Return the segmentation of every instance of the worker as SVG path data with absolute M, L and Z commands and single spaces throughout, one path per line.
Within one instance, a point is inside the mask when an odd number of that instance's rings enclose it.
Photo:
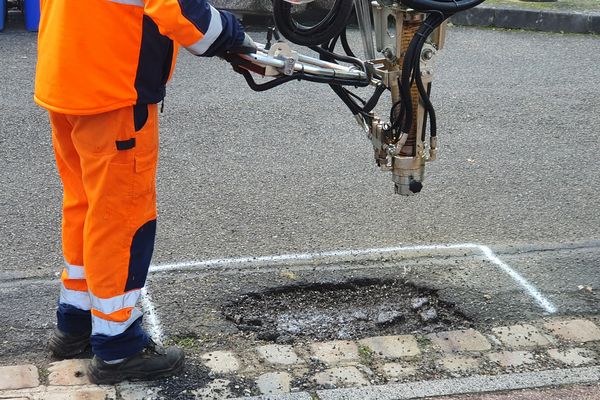
M 57 168 L 63 185 L 62 222 L 62 251 L 64 260 L 57 314 L 57 325 L 49 342 L 49 348 L 57 358 L 71 357 L 81 353 L 90 345 L 94 355 L 87 374 L 94 383 L 110 384 L 129 379 L 153 379 L 178 373 L 184 365 L 184 352 L 176 347 L 163 348 L 152 341 L 142 327 L 142 312 L 136 307 L 145 283 L 153 251 L 156 227 L 156 175 L 158 151 L 158 105 L 165 96 L 165 86 L 173 71 L 179 45 L 200 57 L 257 51 L 255 45 L 232 14 L 217 10 L 204 0 L 92 0 L 86 1 L 42 0 L 35 91 L 35 101 L 49 112 Z

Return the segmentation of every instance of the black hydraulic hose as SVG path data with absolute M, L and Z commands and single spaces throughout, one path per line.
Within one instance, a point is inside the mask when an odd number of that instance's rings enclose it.
M 406 111 L 406 106 L 407 98 L 401 95 L 399 100 L 393 104 L 390 110 L 390 115 L 389 119 L 392 123 L 390 129 L 392 131 L 396 131 L 401 124 L 404 118 L 404 115 Z M 400 93 L 403 93 L 402 86 L 399 78 L 398 82 Z M 394 115 L 395 111 L 398 106 L 401 106 L 399 111 L 397 117 Z
M 430 136 L 432 137 L 436 137 L 437 135 L 437 121 L 436 116 L 435 109 L 432 107 L 429 114 L 430 128 Z M 429 98 L 431 94 L 431 90 L 432 86 L 431 81 L 427 86 L 427 97 Z
M 369 113 L 364 111 L 364 105 L 362 106 L 356 103 L 352 98 L 353 97 L 358 98 L 358 96 L 346 89 L 338 85 L 331 84 L 330 87 L 334 92 L 346 105 L 354 116 L 359 114 L 363 116 L 363 118 L 370 119 Z M 321 59 L 330 62 L 336 62 L 336 58 L 352 63 L 359 63 L 364 72 L 366 70 L 363 63 L 359 60 L 352 57 L 344 57 L 337 54 L 333 53 L 334 49 L 339 37 L 335 37 L 328 43 L 324 44 L 320 47 L 311 48 L 315 51 L 318 52 Z M 370 76 L 367 82 L 370 82 Z M 361 98 L 359 101 L 364 102 Z
M 357 58 L 355 54 L 352 51 L 349 45 L 347 38 L 347 31 L 345 28 L 340 35 L 342 46 L 347 55 L 354 58 Z
M 262 84 L 257 84 L 249 71 L 245 69 L 238 66 L 233 66 L 234 71 L 240 73 L 245 79 L 249 87 L 253 90 L 259 92 L 268 90 L 276 87 L 289 81 L 298 79 L 292 76 L 288 76 L 277 78 Z
M 349 109 L 353 115 L 362 114 L 362 110 L 352 99 L 349 95 L 347 90 L 338 85 L 329 85 L 334 92 L 346 105 Z
M 353 0 L 335 0 L 332 8 L 325 17 L 325 18 L 315 25 L 311 26 L 306 26 L 295 21 L 291 14 L 292 6 L 290 3 L 284 0 L 273 0 L 273 13 L 275 23 L 280 33 L 289 40 L 297 44 L 307 46 L 313 46 L 320 45 L 327 42 L 341 33 L 345 28 L 352 14 L 353 8 Z
M 250 88 L 255 91 L 263 91 L 271 89 L 293 80 L 304 80 L 313 82 L 324 83 L 337 86 L 342 89 L 342 85 L 347 85 L 352 86 L 355 84 L 355 80 L 332 77 L 326 77 L 313 75 L 305 73 L 297 72 L 287 76 L 276 78 L 262 84 L 258 84 L 253 78 L 250 72 L 244 68 L 236 65 L 233 65 L 233 70 L 243 75 Z M 361 112 L 360 108 L 357 112 Z
M 401 132 L 408 133 L 412 127 L 413 121 L 413 110 L 412 99 L 410 91 L 411 84 L 411 80 L 414 76 L 415 70 L 414 66 L 419 60 L 422 48 L 427 38 L 445 19 L 437 14 L 431 14 L 426 19 L 412 39 L 406 52 L 403 62 L 401 82 L 401 98 L 405 98 L 404 107 L 405 107 L 404 120 L 401 126 Z M 395 123 L 393 125 L 399 125 Z
M 367 101 L 366 101 L 356 94 L 350 91 L 347 91 L 348 94 L 356 100 L 360 102 L 362 105 L 363 108 L 366 105 Z
M 377 104 L 381 96 L 385 91 L 386 89 L 385 85 L 381 84 L 378 84 L 375 89 L 374 93 L 372 96 L 364 106 L 363 109 L 364 112 L 367 113 L 371 112 Z
M 356 81 L 352 79 L 346 79 L 335 77 L 329 77 L 314 75 L 306 73 L 295 73 L 291 76 L 295 76 L 298 79 L 321 83 L 327 83 L 331 85 L 346 86 L 356 86 Z
M 417 88 L 426 110 L 429 117 L 430 125 L 430 133 L 432 137 L 436 137 L 437 125 L 436 116 L 435 111 L 430 99 L 431 87 L 431 83 L 428 83 L 427 91 L 425 88 L 422 80 L 420 66 L 420 60 L 417 59 L 415 68 L 416 82 Z
M 357 58 L 333 53 L 333 52 L 322 47 L 316 46 L 311 46 L 310 49 L 318 53 L 319 53 L 321 59 L 327 61 L 333 62 L 340 61 L 352 64 L 359 68 L 359 69 L 367 74 L 367 77 L 364 81 L 360 82 L 357 81 L 356 86 L 362 87 L 370 85 L 370 81 L 371 77 L 363 61 Z
M 400 0 L 402 4 L 403 4 L 418 11 L 429 11 L 433 10 L 441 12 L 449 16 L 457 12 L 463 11 L 481 4 L 484 0 Z
M 405 55 L 402 69 L 401 84 L 399 88 L 400 92 L 400 96 L 403 101 L 402 105 L 405 112 L 403 120 L 394 121 L 393 128 L 395 129 L 399 127 L 402 133 L 408 133 L 412 126 L 412 117 L 413 109 L 410 90 L 411 83 L 410 81 L 412 69 L 414 52 L 420 37 L 415 35 L 411 41 Z M 421 30 L 419 28 L 418 34 Z
M 431 92 L 431 87 L 432 87 L 431 83 L 427 83 L 427 90 L 423 86 L 424 92 L 421 96 L 425 104 L 425 99 L 429 102 L 429 107 L 425 105 L 426 112 L 423 118 L 424 119 L 423 123 L 424 123 L 421 140 L 425 142 L 425 128 L 428 119 L 430 123 L 430 136 L 434 138 L 437 134 L 437 121 L 435 111 L 429 99 Z M 421 88 L 422 86 L 422 80 L 421 82 Z M 419 91 L 421 93 L 420 88 Z

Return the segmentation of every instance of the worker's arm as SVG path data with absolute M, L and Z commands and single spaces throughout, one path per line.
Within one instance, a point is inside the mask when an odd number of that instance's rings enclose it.
M 195 55 L 212 56 L 240 47 L 245 39 L 244 29 L 231 13 L 224 11 L 220 11 L 211 6 L 206 0 L 144 0 L 144 11 L 157 25 L 160 33 L 168 37 L 181 45 Z

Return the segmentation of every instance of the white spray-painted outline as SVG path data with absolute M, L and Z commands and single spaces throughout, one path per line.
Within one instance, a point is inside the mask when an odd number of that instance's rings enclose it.
M 516 282 L 527 291 L 530 296 L 534 298 L 537 303 L 549 313 L 553 314 L 557 312 L 557 308 L 547 299 L 543 296 L 541 292 L 532 285 L 520 274 L 505 263 L 487 246 L 482 245 L 478 247 L 486 256 L 490 261 L 498 266 L 512 278 Z
M 145 313 L 149 327 L 149 334 L 156 344 L 162 345 L 162 341 L 163 335 L 162 327 L 158 318 L 154 305 L 146 287 L 141 289 L 141 299 L 142 307 Z
M 361 256 L 379 254 L 383 255 L 385 254 L 412 251 L 460 249 L 480 249 L 481 245 L 467 243 L 467 244 L 425 245 L 397 247 L 347 250 L 339 250 L 322 252 L 306 253 L 297 253 L 278 255 L 252 257 L 230 258 L 216 259 L 201 261 L 192 261 L 169 264 L 154 265 L 150 267 L 150 272 L 162 272 L 178 270 L 194 269 L 202 267 L 231 267 L 247 265 L 248 266 L 265 263 L 276 263 L 288 261 L 311 261 L 330 258 L 340 257 Z
M 515 281 L 542 308 L 549 314 L 557 313 L 557 308 L 536 288 L 521 275 L 498 257 L 488 246 L 471 243 L 461 244 L 423 245 L 347 250 L 341 250 L 307 253 L 298 253 L 252 257 L 226 258 L 201 261 L 192 261 L 150 266 L 150 272 L 162 272 L 203 268 L 223 268 L 256 266 L 258 264 L 287 262 L 294 261 L 311 261 L 342 257 L 377 255 L 415 251 L 467 250 L 478 250 L 492 263 L 497 266 Z M 151 328 L 150 333 L 154 340 L 158 342 L 163 338 L 161 326 L 146 288 L 142 290 L 143 308 L 148 312 L 148 321 Z

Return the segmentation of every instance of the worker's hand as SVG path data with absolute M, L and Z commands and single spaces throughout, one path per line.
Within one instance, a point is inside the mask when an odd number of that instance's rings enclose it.
M 257 51 L 257 47 L 256 45 L 250 36 L 246 33 L 244 33 L 244 38 L 243 42 L 239 45 L 232 48 L 228 50 L 228 53 L 233 54 L 243 54 L 256 53 Z

